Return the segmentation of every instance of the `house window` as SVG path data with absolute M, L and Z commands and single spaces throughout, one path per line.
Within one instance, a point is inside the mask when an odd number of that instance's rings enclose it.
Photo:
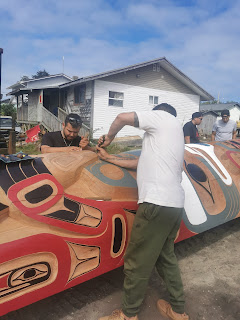
M 117 92 L 109 91 L 109 106 L 122 107 L 123 107 L 123 103 L 124 95 L 122 92 Z
M 156 105 L 158 104 L 158 96 L 149 96 L 149 104 Z
M 80 85 L 82 86 L 78 86 L 74 87 L 74 103 L 77 104 L 85 103 L 86 86 L 87 85 Z

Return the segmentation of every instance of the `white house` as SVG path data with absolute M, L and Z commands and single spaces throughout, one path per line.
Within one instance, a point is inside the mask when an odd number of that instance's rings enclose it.
M 8 88 L 13 90 L 8 94 L 17 96 L 18 100 L 25 94 L 29 95 L 27 108 L 24 103 L 18 103 L 18 122 L 35 124 L 33 123 L 39 123 L 45 126 L 50 131 L 61 128 L 61 123 L 67 113 L 73 112 L 79 114 L 82 118 L 84 123 L 93 134 L 93 138 L 97 138 L 108 131 L 110 125 L 116 116 L 122 112 L 129 112 L 137 110 L 150 110 L 157 104 L 164 102 L 171 104 L 177 109 L 178 117 L 182 124 L 190 120 L 192 113 L 199 110 L 200 101 L 209 101 L 214 99 L 210 94 L 203 89 L 163 57 L 161 58 L 140 63 L 126 67 L 105 72 L 73 80 L 65 75 L 57 75 L 16 84 Z M 119 132 L 118 137 L 142 135 L 144 133 L 138 129 L 127 126 Z
M 22 124 L 35 124 L 39 123 L 41 124 L 45 124 L 43 120 L 46 119 L 46 125 L 47 129 L 54 129 L 48 126 L 49 123 L 55 121 L 49 121 L 58 117 L 58 109 L 60 105 L 61 99 L 59 85 L 72 81 L 72 78 L 67 76 L 63 74 L 58 74 L 54 75 L 47 76 L 43 78 L 34 79 L 30 79 L 25 81 L 20 81 L 7 88 L 12 90 L 6 95 L 10 95 L 16 98 L 17 112 L 17 121 Z
M 157 104 L 164 102 L 168 103 L 175 107 L 177 111 L 179 120 L 183 124 L 191 118 L 192 113 L 199 110 L 200 101 L 209 101 L 214 99 L 211 95 L 199 86 L 173 65 L 165 58 L 161 58 L 110 71 L 78 79 L 74 81 L 59 86 L 60 90 L 66 92 L 62 95 L 66 97 L 64 108 L 65 110 L 78 113 L 93 131 L 93 137 L 97 138 L 108 131 L 110 125 L 116 116 L 122 112 L 129 112 L 137 110 L 151 110 Z M 119 132 L 118 137 L 139 135 L 142 136 L 143 132 L 136 128 L 126 126 Z

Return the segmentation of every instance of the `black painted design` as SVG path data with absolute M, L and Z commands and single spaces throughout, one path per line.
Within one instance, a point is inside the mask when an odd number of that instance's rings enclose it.
M 65 197 L 64 198 L 64 204 L 67 209 L 69 209 L 69 211 L 67 210 L 59 210 L 47 215 L 49 217 L 73 223 L 76 221 L 79 215 L 80 211 L 80 203 L 75 202 Z
M 94 220 L 94 227 L 96 227 L 100 224 L 101 220 L 101 218 L 94 217 L 93 215 L 87 213 L 87 211 L 88 210 L 84 209 L 91 206 L 84 205 L 76 201 L 74 201 L 68 198 L 64 197 L 64 205 L 68 210 L 58 210 L 46 215 L 47 217 L 67 222 L 75 224 L 82 224 L 80 225 L 85 226 L 92 227 L 87 224 L 84 223 L 84 220 L 86 217 L 90 218 Z M 82 209 L 84 213 L 80 220 L 79 221 L 79 216 L 81 209 Z M 95 209 L 99 211 L 101 213 L 100 209 L 94 208 Z M 96 221 L 98 222 L 96 225 Z
M 8 164 L 7 165 L 7 166 L 9 173 L 10 174 L 12 178 L 16 183 L 21 181 L 25 179 L 26 178 L 21 170 L 20 171 L 19 163 L 15 164 L 17 163 L 10 163 Z
M 45 281 L 50 277 L 51 273 L 51 268 L 48 262 L 40 262 L 38 263 L 31 264 L 20 268 L 13 269 L 15 270 L 10 270 L 4 273 L 0 274 L 0 278 L 5 276 L 8 275 L 8 288 L 6 288 L 0 289 L 0 298 L 6 296 L 11 295 L 21 290 L 40 283 Z
M 31 177 L 37 174 L 38 172 L 34 169 L 32 165 L 33 163 L 33 161 L 29 162 L 28 162 L 24 161 L 26 162 L 21 162 L 21 168 L 24 173 L 27 177 Z
M 124 207 L 124 210 L 133 214 L 136 214 L 137 211 L 135 210 L 125 209 Z
M 214 204 L 214 202 L 215 202 L 213 197 L 211 188 L 208 177 L 206 175 L 204 172 L 198 165 L 190 163 L 191 164 L 186 164 L 186 161 L 184 161 L 186 169 L 188 173 L 194 181 L 200 185 L 210 196 Z M 209 190 L 202 184 L 206 182 L 208 184 Z
M 48 198 L 52 195 L 53 191 L 53 189 L 50 185 L 46 184 L 43 185 L 26 194 L 25 195 L 26 200 L 30 203 L 35 204 L 40 202 Z
M 34 168 L 38 171 L 37 172 L 42 174 L 44 173 L 51 174 L 49 170 L 47 168 L 42 161 L 42 159 L 40 158 L 35 158 L 34 162 L 33 163 Z
M 0 161 L 0 175 L 1 177 L 0 182 L 0 186 L 4 191 L 7 194 L 9 188 L 15 183 L 22 181 L 26 179 L 26 177 L 29 177 L 40 174 L 45 173 L 51 174 L 44 164 L 43 163 L 41 158 L 37 158 L 33 159 L 29 157 L 31 159 L 27 159 L 24 161 L 19 161 L 6 163 L 2 161 Z
M 9 207 L 1 203 L 0 204 L 0 212 L 5 209 Z
M 116 255 L 118 253 L 121 248 L 123 232 L 123 228 L 121 219 L 119 218 L 115 218 L 114 223 L 114 236 L 113 251 Z

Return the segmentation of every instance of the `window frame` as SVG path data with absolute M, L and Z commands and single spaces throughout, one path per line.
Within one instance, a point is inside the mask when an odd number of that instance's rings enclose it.
M 149 104 L 152 105 L 158 105 L 159 103 L 159 96 L 157 96 L 149 95 Z M 152 97 L 152 103 L 150 100 Z M 157 99 L 157 102 L 155 102 L 155 99 Z
M 109 90 L 108 99 L 108 106 L 111 107 L 123 108 L 124 106 L 123 107 L 124 101 L 124 92 L 114 91 Z M 118 103 L 120 102 L 121 105 L 118 105 L 110 104 L 110 101 L 114 101 Z M 121 96 L 123 97 L 111 97 L 111 94 L 115 95 L 116 94 Z
M 85 104 L 86 100 L 86 84 L 81 84 L 83 85 L 78 85 L 74 87 L 74 104 L 77 105 Z

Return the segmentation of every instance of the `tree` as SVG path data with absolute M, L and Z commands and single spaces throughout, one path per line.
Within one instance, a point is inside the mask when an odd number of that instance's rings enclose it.
M 33 80 L 34 79 L 37 79 L 48 76 L 50 75 L 45 69 L 43 70 L 36 71 L 38 72 L 34 75 L 32 75 Z
M 14 105 L 9 103 L 10 104 L 1 104 L 1 115 L 4 116 L 13 116 L 11 117 L 15 120 L 17 115 L 16 112 L 17 112 L 15 107 Z
M 27 81 L 31 79 L 27 76 L 25 75 L 21 77 L 20 81 Z

